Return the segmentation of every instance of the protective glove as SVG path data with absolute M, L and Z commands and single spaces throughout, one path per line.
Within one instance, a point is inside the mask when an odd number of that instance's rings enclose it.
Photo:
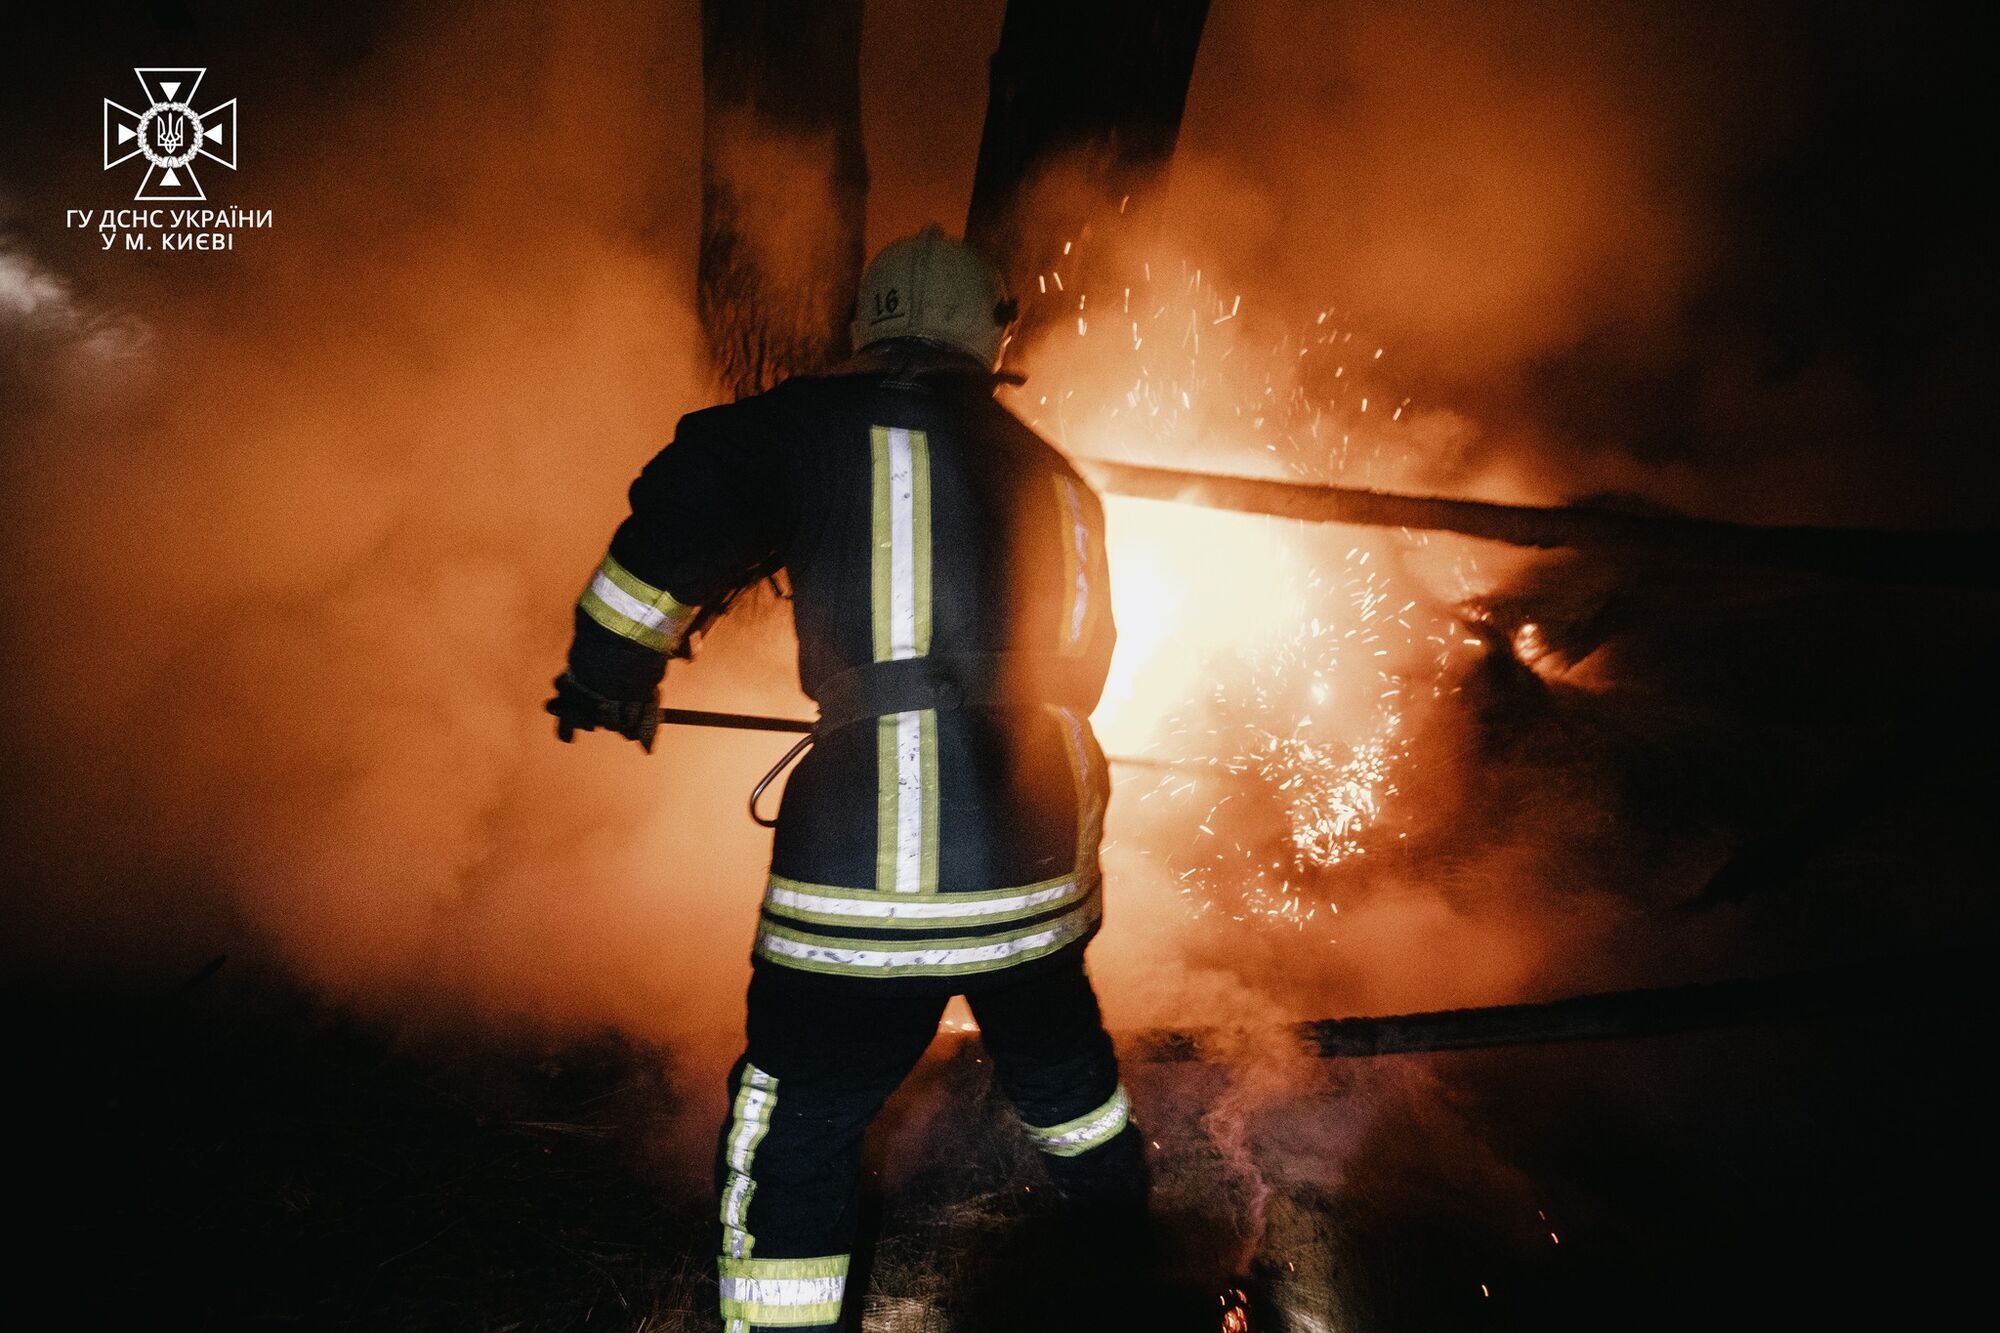
M 637 742 L 650 754 L 658 727 L 658 692 L 656 688 L 646 700 L 617 700 L 600 694 L 584 685 L 567 671 L 554 680 L 556 695 L 545 703 L 545 710 L 557 719 L 556 733 L 559 740 L 569 744 L 576 732 L 603 728 Z

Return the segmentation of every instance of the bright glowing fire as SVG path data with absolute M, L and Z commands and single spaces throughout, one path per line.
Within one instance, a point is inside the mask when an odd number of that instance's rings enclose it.
M 1404 568 L 1405 555 L 1424 541 L 1413 534 L 1325 527 L 1116 497 L 1107 501 L 1119 646 L 1097 724 L 1108 752 L 1145 761 L 1122 770 L 1121 795 L 1146 807 L 1147 843 L 1181 885 L 1192 912 L 1303 926 L 1335 912 L 1332 872 L 1396 835 L 1390 814 L 1411 706 L 1433 697 L 1456 644 L 1453 619 Z M 1407 399 L 1386 411 L 1368 381 L 1384 351 L 1322 311 L 1303 328 L 1261 337 L 1237 295 L 1224 295 L 1193 265 L 1141 262 L 1108 302 L 1079 289 L 1076 274 L 1045 273 L 1031 297 L 1075 303 L 1043 347 L 1034 381 L 1018 394 L 1016 408 L 1073 455 L 1212 471 L 1369 485 L 1393 474 L 1408 452 L 1399 430 Z

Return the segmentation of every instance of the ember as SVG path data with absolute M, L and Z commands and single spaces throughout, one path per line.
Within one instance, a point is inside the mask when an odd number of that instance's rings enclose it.
M 1250 1304 L 1248 1294 L 1240 1287 L 1232 1287 L 1221 1296 L 1222 1312 L 1220 1327 L 1221 1333 L 1249 1333 L 1253 1326 L 1250 1319 Z

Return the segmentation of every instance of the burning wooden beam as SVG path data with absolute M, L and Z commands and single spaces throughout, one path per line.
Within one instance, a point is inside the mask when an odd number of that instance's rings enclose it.
M 2000 580 L 2000 533 L 1986 530 L 1948 531 L 1861 530 L 1803 526 L 1770 527 L 1665 514 L 1644 514 L 1584 506 L 1524 506 L 1195 472 L 1081 458 L 1077 463 L 1105 493 L 1307 521 L 1447 532 L 1528 548 L 1565 549 L 1701 565 L 1752 566 L 1860 580 L 1992 589 Z

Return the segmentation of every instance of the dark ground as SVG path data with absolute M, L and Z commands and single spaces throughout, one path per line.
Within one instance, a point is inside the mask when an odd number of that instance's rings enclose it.
M 25 1225 L 8 1291 L 12 1327 L 710 1330 L 708 1201 L 657 1149 L 676 1108 L 671 1071 L 661 1053 L 611 1035 L 542 1048 L 459 1037 L 408 1042 L 315 1007 L 285 987 L 230 968 L 178 994 L 12 994 L 15 1214 Z M 1977 1094 L 1990 1014 L 1920 1007 L 1715 1033 L 1567 1046 L 1307 1064 L 1296 1088 L 1251 1115 L 1246 1137 L 1274 1192 L 1251 1287 L 1263 1330 L 1942 1327 L 1985 1287 L 1981 1217 L 1995 1178 L 1989 1119 Z M 1042 1253 L 1033 1164 L 1009 1135 L 972 1053 L 942 1047 L 884 1128 L 905 1164 L 872 1206 L 878 1232 L 868 1329 L 1042 1329 L 1061 1302 L 1058 1256 Z M 1223 1066 L 1134 1065 L 1130 1081 L 1151 1122 L 1162 1209 L 1187 1280 L 1217 1286 L 1230 1269 L 1250 1187 L 1201 1127 L 1233 1083 Z

